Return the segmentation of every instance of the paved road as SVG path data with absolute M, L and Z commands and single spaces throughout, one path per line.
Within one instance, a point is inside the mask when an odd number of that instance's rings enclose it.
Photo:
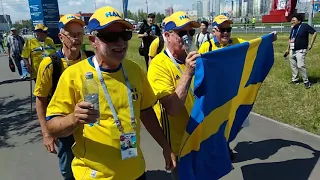
M 282 180 L 286 179 L 291 180 L 319 180 L 320 174 L 320 164 L 319 160 L 320 152 L 320 138 L 303 132 L 297 131 L 291 128 L 252 114 L 250 117 L 250 126 L 242 130 L 235 141 L 232 145 L 238 153 L 234 165 L 235 169 L 222 180 Z M 0 166 L 1 180 L 60 180 L 56 155 L 48 154 L 42 145 L 39 126 L 34 113 L 33 120 L 30 120 L 30 101 L 29 82 L 22 82 L 18 81 L 19 76 L 15 73 L 11 73 L 9 69 L 6 57 L 0 57 Z M 146 161 L 149 180 L 170 180 L 170 175 L 164 171 L 164 163 L 162 157 L 162 152 L 152 139 L 145 129 L 142 129 L 142 147 Z

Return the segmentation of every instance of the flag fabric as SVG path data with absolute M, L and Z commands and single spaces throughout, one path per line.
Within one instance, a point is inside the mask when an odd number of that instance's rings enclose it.
M 273 38 L 273 33 L 259 38 L 254 39 L 250 41 L 206 53 L 197 59 L 195 72 L 194 87 L 196 98 L 185 133 L 183 138 L 180 152 L 178 168 L 179 172 L 179 179 L 186 180 L 210 180 L 219 179 L 229 173 L 232 168 L 228 146 L 228 142 L 232 141 L 236 136 L 246 118 L 249 114 L 255 101 L 258 91 L 273 65 L 274 61 Z

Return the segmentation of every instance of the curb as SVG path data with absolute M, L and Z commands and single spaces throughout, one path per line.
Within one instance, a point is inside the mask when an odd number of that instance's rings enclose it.
M 251 115 L 257 116 L 261 118 L 272 122 L 283 126 L 288 128 L 299 132 L 303 134 L 313 136 L 311 137 L 319 138 L 320 140 L 320 136 L 315 134 L 302 129 L 300 129 L 296 127 L 294 127 L 285 123 L 277 121 L 267 117 L 254 112 L 250 112 Z

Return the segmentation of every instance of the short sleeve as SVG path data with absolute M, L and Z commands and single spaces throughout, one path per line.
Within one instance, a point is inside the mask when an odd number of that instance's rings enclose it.
M 199 54 L 204 54 L 208 52 L 209 52 L 209 41 L 208 41 L 204 43 L 200 46 L 200 47 L 198 51 Z M 212 41 L 211 39 L 210 41 Z
M 148 72 L 148 79 L 151 86 L 158 100 L 166 96 L 170 95 L 175 92 L 175 87 L 173 81 L 170 74 L 166 68 L 165 70 L 165 65 L 161 63 L 159 63 L 163 61 L 152 61 L 149 67 Z M 158 55 L 157 58 L 160 58 Z
M 317 31 L 312 27 L 310 25 L 306 24 L 306 29 L 308 33 L 313 34 Z
M 159 38 L 157 38 L 153 40 L 149 48 L 149 56 L 151 57 L 155 57 L 157 54 L 157 50 L 159 46 Z
M 141 103 L 141 110 L 144 110 L 154 106 L 157 100 L 157 99 L 152 89 L 145 73 L 141 70 L 141 73 L 143 81 L 142 80 L 143 84 L 142 96 Z
M 44 59 L 40 63 L 37 75 L 37 80 L 35 85 L 34 94 L 35 96 L 40 97 L 47 97 L 50 95 L 52 88 L 52 73 L 53 69 L 51 61 L 52 60 L 48 57 Z
M 30 41 L 26 41 L 26 43 L 24 43 L 23 52 L 22 50 L 22 55 L 20 55 L 24 58 L 29 59 L 31 52 Z
M 80 97 L 80 91 L 77 91 L 74 79 L 70 76 L 73 72 L 73 77 L 75 74 L 75 72 L 67 71 L 70 69 L 68 68 L 63 72 L 61 76 L 54 94 L 47 108 L 47 115 L 46 113 L 47 120 L 50 120 L 52 117 L 57 116 L 65 116 L 74 112 L 75 105 L 79 102 L 76 99 Z

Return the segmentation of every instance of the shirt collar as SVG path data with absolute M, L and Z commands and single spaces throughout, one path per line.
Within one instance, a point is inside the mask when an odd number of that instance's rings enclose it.
M 232 43 L 232 39 L 230 38 L 227 45 L 224 45 L 220 44 L 216 37 L 214 37 L 213 40 L 216 45 L 220 47 L 222 46 L 223 47 L 229 45 L 233 44 Z

